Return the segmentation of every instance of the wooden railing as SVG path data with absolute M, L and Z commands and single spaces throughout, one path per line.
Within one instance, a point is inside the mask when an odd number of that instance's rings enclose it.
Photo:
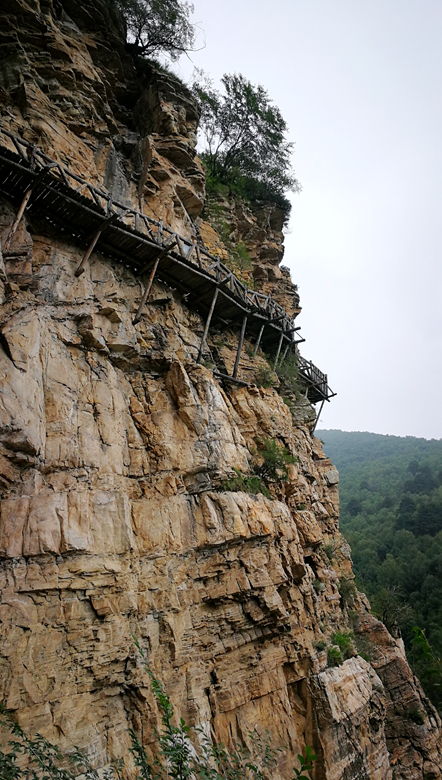
M 151 265 L 149 258 L 135 257 L 137 248 L 142 244 L 150 255 L 154 252 L 157 260 L 166 253 L 177 268 L 181 268 L 183 273 L 191 270 L 195 281 L 205 279 L 225 297 L 229 297 L 242 312 L 243 322 L 241 341 L 238 350 L 236 365 L 238 362 L 246 325 L 244 316 L 256 321 L 259 333 L 256 343 L 258 347 L 266 322 L 279 340 L 276 365 L 283 341 L 287 344 L 284 355 L 303 339 L 295 339 L 294 318 L 289 315 L 282 306 L 269 295 L 250 289 L 217 257 L 213 256 L 204 246 L 177 234 L 160 220 L 156 220 L 129 206 L 114 200 L 106 190 L 96 187 L 51 158 L 35 146 L 4 129 L 0 129 L 0 162 L 8 171 L 10 189 L 14 189 L 14 171 L 28 179 L 27 188 L 20 210 L 22 215 L 34 188 L 34 199 L 40 209 L 45 209 L 45 199 L 49 197 L 61 199 L 81 211 L 95 226 L 96 234 L 81 264 L 85 263 L 100 235 L 111 228 L 115 231 L 114 238 L 122 248 L 121 252 L 116 245 L 111 249 L 119 252 L 119 256 L 124 256 L 124 243 L 130 241 L 132 250 L 131 265 L 137 275 L 142 275 Z M 327 400 L 334 395 L 327 384 L 327 376 L 309 362 L 299 356 L 299 372 L 311 389 L 310 398 L 313 402 L 323 399 Z M 0 183 L 4 190 L 8 192 L 8 183 Z M 81 267 L 76 273 L 83 273 Z

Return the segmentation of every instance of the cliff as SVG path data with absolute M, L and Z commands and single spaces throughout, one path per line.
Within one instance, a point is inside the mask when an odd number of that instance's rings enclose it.
M 389 635 L 352 584 L 350 549 L 339 533 L 338 474 L 311 433 L 315 414 L 304 395 L 293 393 L 288 406 L 276 389 L 256 381 L 269 364 L 246 333 L 236 384 L 219 377 L 233 372 L 239 329 L 234 323 L 210 329 L 202 365 L 197 359 L 205 323 L 189 292 L 155 277 L 150 300 L 134 324 L 146 280 L 106 251 L 93 251 L 82 275 L 75 275 L 88 244 L 31 202 L 2 260 L 0 359 L 3 380 L 0 399 L 1 516 L 0 697 L 29 733 L 40 732 L 64 749 L 75 744 L 85 749 L 98 769 L 123 756 L 130 766 L 128 727 L 148 746 L 154 745 L 158 714 L 146 672 L 132 642 L 136 635 L 153 671 L 163 682 L 180 717 L 227 743 L 246 739 L 250 729 L 269 730 L 274 745 L 284 746 L 275 777 L 289 778 L 298 753 L 308 743 L 318 755 L 313 774 L 314 780 L 435 780 L 442 777 L 441 721 L 408 668 L 401 641 Z M 0 101 L 2 127 L 122 202 L 228 261 L 242 241 L 251 263 L 238 271 L 295 315 L 300 301 L 286 271 L 279 267 L 283 252 L 281 215 L 267 203 L 252 208 L 219 196 L 215 210 L 205 206 L 204 171 L 194 151 L 198 114 L 190 93 L 172 77 L 134 61 L 125 49 L 121 20 L 102 3 L 5 0 L 0 37 Z M 270 484 L 271 497 L 227 488 L 235 470 L 247 476 L 262 442 L 270 439 L 286 447 L 295 457 L 287 479 Z M 0 236 L 4 248 L 20 204 L 11 196 L 13 180 L 1 183 Z M 336 633 L 356 635 L 343 663 L 329 666 Z M 9 136 L 1 135 L 2 149 L 18 152 Z

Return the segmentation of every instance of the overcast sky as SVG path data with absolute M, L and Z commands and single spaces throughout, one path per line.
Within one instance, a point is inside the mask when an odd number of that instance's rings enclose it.
M 284 260 L 299 288 L 303 310 L 297 321 L 306 340 L 301 353 L 328 374 L 330 385 L 339 395 L 323 408 L 320 427 L 442 439 L 441 389 L 442 385 L 442 149 L 442 0 L 275 0 L 195 0 L 195 20 L 205 32 L 205 50 L 191 55 L 195 66 L 204 68 L 217 82 L 223 73 L 241 72 L 253 83 L 263 85 L 286 119 L 295 148 L 293 165 L 304 190 L 293 197 L 293 207 Z M 183 60 L 176 68 L 187 79 L 193 68 Z

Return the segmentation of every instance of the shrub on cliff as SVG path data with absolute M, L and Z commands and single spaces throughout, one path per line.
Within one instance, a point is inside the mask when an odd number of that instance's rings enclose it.
M 264 88 L 259 85 L 255 86 L 241 74 L 226 74 L 222 77 L 223 93 L 217 91 L 208 77 L 200 72 L 200 79 L 195 82 L 193 88 L 199 102 L 201 111 L 200 128 L 205 143 L 202 157 L 207 169 L 209 182 L 221 181 L 251 200 L 274 200 L 287 213 L 290 209 L 290 203 L 285 196 L 286 191 L 299 191 L 300 186 L 291 168 L 291 156 L 293 144 L 286 139 L 287 125 L 278 107 L 273 104 Z
M 196 28 L 190 21 L 190 17 L 194 9 L 192 4 L 178 0 L 110 0 L 120 11 L 125 19 L 129 41 L 137 54 L 146 57 L 151 57 L 159 53 L 168 55 L 174 62 L 184 53 L 195 50 Z
M 258 453 L 256 453 L 257 461 L 254 466 L 254 470 L 257 475 L 267 483 L 283 481 L 288 481 L 289 475 L 289 465 L 297 462 L 297 458 L 291 454 L 285 446 L 272 439 L 268 438 L 258 440 Z

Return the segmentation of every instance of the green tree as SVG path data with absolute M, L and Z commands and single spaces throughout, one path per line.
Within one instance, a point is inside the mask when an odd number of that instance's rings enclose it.
M 222 94 L 214 88 L 212 81 L 200 73 L 200 79 L 194 82 L 194 90 L 201 108 L 200 128 L 204 139 L 204 150 L 202 154 L 209 176 L 222 182 L 240 186 L 251 199 L 265 199 L 268 195 L 280 198 L 288 204 L 283 194 L 289 190 L 298 191 L 300 186 L 291 168 L 291 156 L 293 144 L 286 139 L 287 125 L 280 111 L 272 102 L 263 86 L 255 86 L 241 74 L 225 74 L 221 80 L 224 90 Z
M 194 8 L 192 4 L 178 0 L 113 0 L 125 19 L 130 46 L 141 56 L 150 57 L 159 53 L 165 53 L 175 62 L 184 52 L 195 51 L 196 27 L 189 21 Z

